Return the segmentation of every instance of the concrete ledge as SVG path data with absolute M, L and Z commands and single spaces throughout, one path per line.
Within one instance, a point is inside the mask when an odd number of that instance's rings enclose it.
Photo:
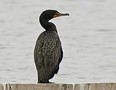
M 0 90 L 116 90 L 116 83 L 85 83 L 83 84 L 0 84 Z

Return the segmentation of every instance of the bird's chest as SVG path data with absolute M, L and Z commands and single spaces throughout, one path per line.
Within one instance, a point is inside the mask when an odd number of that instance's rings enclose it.
M 47 52 L 55 50 L 53 49 L 59 48 L 60 44 L 60 41 L 58 35 L 55 33 L 47 32 L 49 33 L 45 33 L 41 36 L 40 37 L 40 42 L 42 46 L 42 48 L 41 46 L 42 51 Z

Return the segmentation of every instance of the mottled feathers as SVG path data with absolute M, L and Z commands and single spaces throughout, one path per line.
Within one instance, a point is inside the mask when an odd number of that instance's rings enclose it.
M 54 75 L 55 73 L 56 75 L 59 69 L 59 65 L 62 59 L 63 55 L 61 44 L 59 37 L 56 31 L 52 31 L 52 30 L 50 31 L 45 31 L 42 33 L 41 33 L 36 42 L 36 44 L 34 52 L 34 57 L 36 66 L 38 73 L 38 82 L 49 82 L 49 78 L 50 80 Z

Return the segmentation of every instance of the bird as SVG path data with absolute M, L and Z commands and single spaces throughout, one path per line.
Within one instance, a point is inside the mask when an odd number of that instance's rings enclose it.
M 36 44 L 34 50 L 34 60 L 37 71 L 38 77 L 38 83 L 50 83 L 49 80 L 54 77 L 54 75 L 58 73 L 59 69 L 59 66 L 62 60 L 63 56 L 63 52 L 61 43 L 60 39 L 58 35 L 58 32 L 56 27 L 53 23 L 48 20 L 50 20 L 57 17 L 64 16 L 69 16 L 69 14 L 67 13 L 61 13 L 56 10 L 46 10 L 42 12 L 39 18 L 39 21 L 41 25 L 41 26 L 46 30 L 42 32 L 37 39 Z

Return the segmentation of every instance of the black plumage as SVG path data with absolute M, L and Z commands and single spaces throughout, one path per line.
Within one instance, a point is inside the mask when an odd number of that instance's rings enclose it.
M 49 22 L 50 19 L 61 16 L 70 15 L 68 14 L 62 14 L 55 10 L 47 10 L 45 11 L 41 14 L 39 19 L 40 23 L 45 30 L 45 31 L 41 33 L 36 42 L 35 48 L 34 51 L 34 58 L 36 67 L 38 74 L 38 83 L 48 83 L 49 81 L 49 79 L 53 78 L 54 74 L 57 74 L 59 69 L 59 65 L 63 57 L 63 53 L 60 39 L 58 35 L 56 27 L 53 23 Z

